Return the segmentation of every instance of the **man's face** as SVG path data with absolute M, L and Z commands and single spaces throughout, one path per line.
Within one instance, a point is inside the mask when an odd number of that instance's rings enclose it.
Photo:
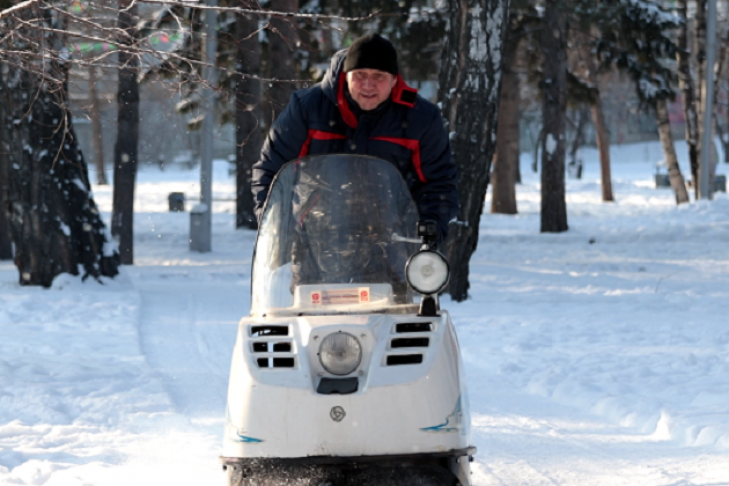
M 394 75 L 386 72 L 373 69 L 357 69 L 348 72 L 346 77 L 350 94 L 352 98 L 362 110 L 367 111 L 372 110 L 388 99 L 396 83 L 397 79 Z

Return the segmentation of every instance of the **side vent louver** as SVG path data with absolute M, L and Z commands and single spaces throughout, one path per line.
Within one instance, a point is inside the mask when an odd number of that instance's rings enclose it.
M 273 343 L 273 352 L 287 352 L 287 353 L 291 352 L 292 347 L 290 342 L 280 342 L 278 343 Z
M 433 332 L 434 328 L 433 323 L 429 322 L 402 322 L 395 324 L 394 328 L 395 334 L 412 334 L 409 336 L 396 337 L 391 339 L 389 348 L 393 350 L 407 350 L 409 348 L 429 348 L 431 338 L 423 334 Z M 421 364 L 424 360 L 424 354 L 388 354 L 386 357 L 386 366 L 413 365 Z M 420 351 L 420 349 L 412 349 L 412 351 Z M 427 350 L 422 349 L 422 353 Z
M 253 337 L 284 336 L 288 336 L 288 326 L 284 325 L 260 325 L 256 326 L 251 326 L 250 330 L 252 338 Z
M 260 368 L 295 368 L 295 358 L 291 357 L 274 357 L 272 358 L 257 358 L 257 363 Z
M 266 342 L 253 342 L 252 345 L 253 352 L 267 352 L 268 350 L 268 343 Z
M 432 331 L 432 326 L 430 322 L 414 322 L 412 323 L 397 323 L 395 328 L 396 333 L 407 333 L 428 332 Z
M 429 346 L 429 338 L 425 337 L 418 337 L 414 338 L 403 338 L 393 339 L 391 342 L 391 347 L 394 348 L 427 347 Z
M 255 361 L 259 368 L 296 368 L 296 361 L 293 343 L 289 340 L 279 338 L 289 336 L 289 325 L 255 325 L 250 327 L 251 343 L 251 351 L 256 354 Z
M 391 355 L 387 356 L 387 366 L 408 365 L 417 364 L 421 364 L 423 361 L 423 354 L 408 354 L 406 355 Z
M 292 346 L 291 342 L 285 341 L 280 342 L 272 341 L 253 341 L 252 344 L 252 351 L 255 353 L 292 353 Z

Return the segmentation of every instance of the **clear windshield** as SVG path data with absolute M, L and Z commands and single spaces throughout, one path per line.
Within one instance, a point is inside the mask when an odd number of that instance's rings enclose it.
M 412 303 L 412 294 L 405 280 L 405 261 L 418 249 L 416 233 L 417 209 L 398 170 L 387 161 L 360 155 L 326 155 L 308 157 L 285 164 L 272 184 L 261 222 L 254 257 L 252 287 L 252 315 L 313 311 L 317 309 L 355 312 L 374 307 L 394 307 Z

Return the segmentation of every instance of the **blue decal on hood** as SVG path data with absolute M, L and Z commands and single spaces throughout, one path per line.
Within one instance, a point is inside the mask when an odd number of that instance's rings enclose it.
M 264 442 L 263 440 L 243 435 L 239 433 L 237 428 L 232 424 L 229 411 L 229 407 L 227 407 L 226 412 L 226 420 L 229 431 L 228 435 L 230 440 L 234 442 L 243 443 L 260 443 Z
M 236 433 L 237 439 L 231 438 L 231 440 L 233 440 L 237 442 L 246 443 L 259 443 L 263 442 L 263 440 L 245 436 Z
M 461 398 L 460 395 L 452 413 L 447 417 L 444 423 L 434 426 L 419 429 L 424 432 L 435 433 L 449 433 L 458 432 L 463 429 L 463 412 L 461 402 Z

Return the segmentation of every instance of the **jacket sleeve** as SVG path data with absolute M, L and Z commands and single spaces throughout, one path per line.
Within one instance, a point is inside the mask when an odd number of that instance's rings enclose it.
M 448 233 L 449 222 L 457 217 L 459 209 L 459 197 L 457 187 L 457 173 L 455 164 L 452 159 L 450 143 L 440 113 L 434 108 L 434 114 L 424 134 L 420 140 L 421 164 L 421 170 L 426 182 L 419 185 L 413 193 L 421 219 L 432 220 L 436 222 L 440 231 L 440 242 L 444 241 Z
M 254 209 L 256 216 L 260 218 L 262 209 L 274 177 L 283 165 L 299 156 L 308 134 L 307 123 L 303 115 L 300 98 L 297 93 L 293 93 L 287 106 L 274 122 L 264 142 L 259 161 L 252 167 L 252 175 L 251 188 L 254 200 Z

